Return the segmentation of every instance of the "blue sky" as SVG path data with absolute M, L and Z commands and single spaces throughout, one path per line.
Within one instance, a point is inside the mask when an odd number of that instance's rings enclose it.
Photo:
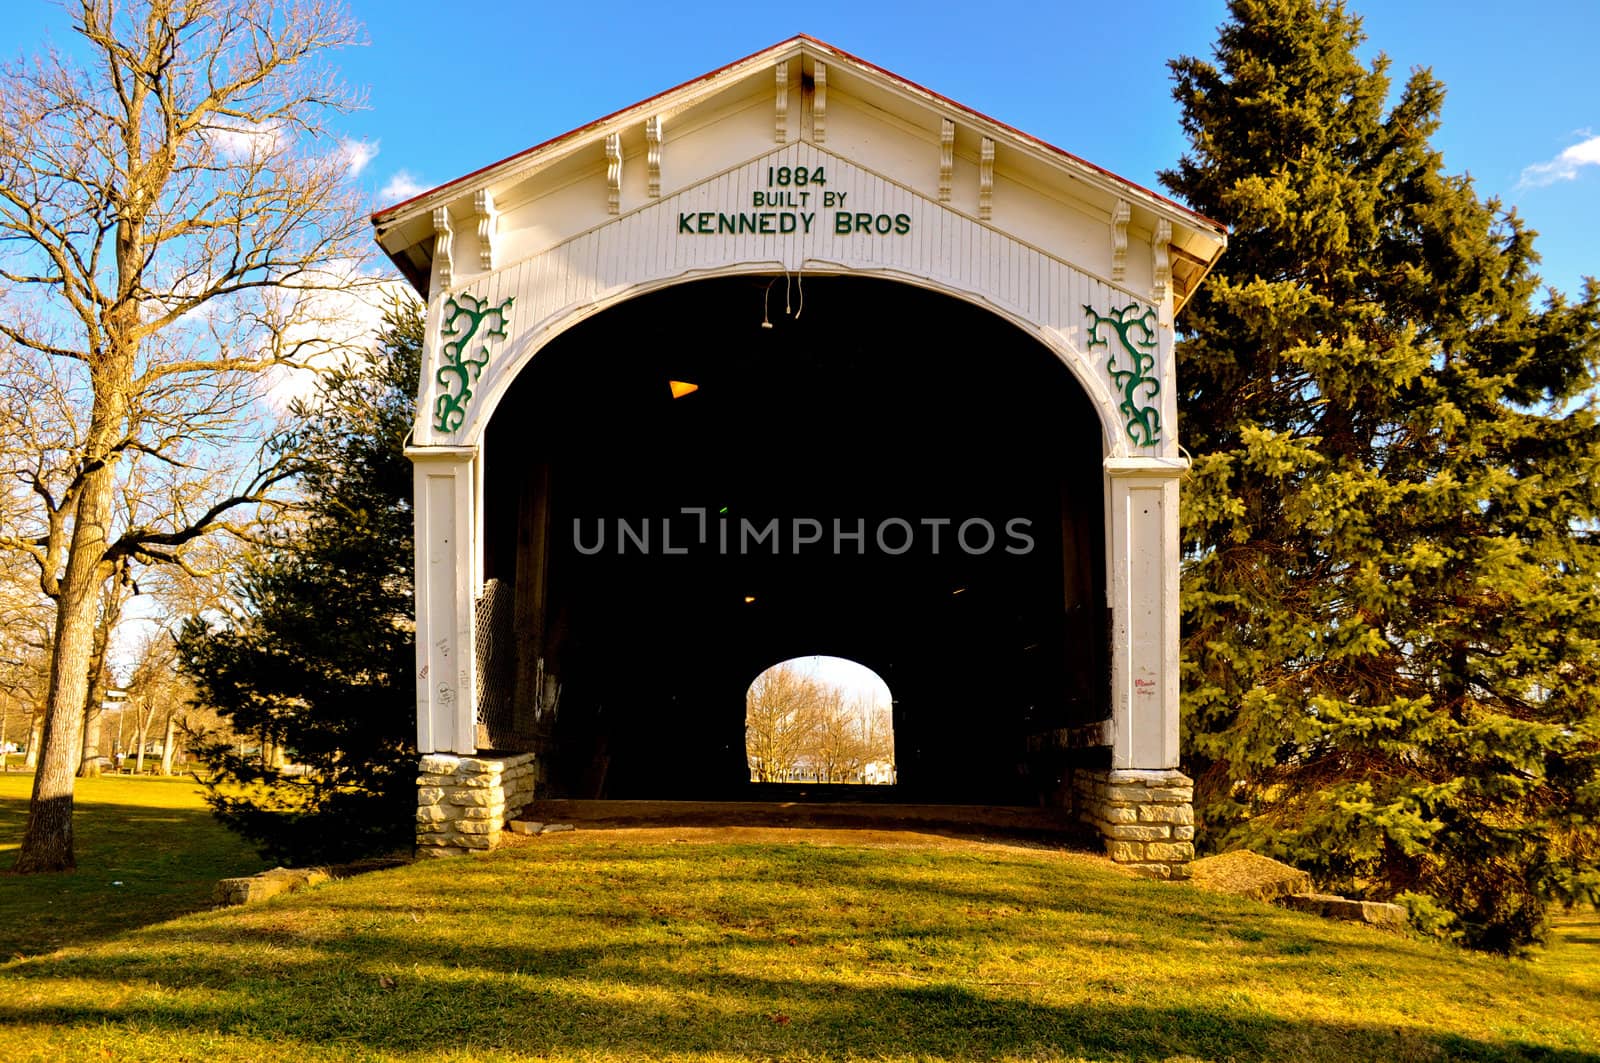
M 370 46 L 343 53 L 338 62 L 347 81 L 368 91 L 368 109 L 344 120 L 344 129 L 378 149 L 358 177 L 381 206 L 408 182 L 425 187 L 448 180 L 800 32 L 810 33 L 1148 186 L 1184 149 L 1165 61 L 1179 54 L 1208 54 L 1224 9 L 1222 0 L 1121 0 L 1116 4 L 987 2 L 962 4 L 845 2 L 656 4 L 516 2 L 486 5 L 419 0 L 350 0 L 351 11 L 366 25 Z M 1481 192 L 1512 202 L 1538 231 L 1545 280 L 1569 292 L 1600 270 L 1600 89 L 1596 89 L 1594 42 L 1600 38 L 1600 0 L 1360 0 L 1372 52 L 1386 51 L 1397 74 L 1428 64 L 1449 90 L 1438 144 L 1451 170 L 1471 172 Z M 64 43 L 65 16 L 48 0 L 6 0 L 0 55 L 35 50 L 49 35 Z

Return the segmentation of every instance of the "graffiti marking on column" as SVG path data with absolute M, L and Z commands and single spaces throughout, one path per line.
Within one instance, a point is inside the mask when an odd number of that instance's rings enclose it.
M 1130 303 L 1123 307 L 1112 309 L 1108 315 L 1102 315 L 1086 304 L 1083 308 L 1089 318 L 1087 347 L 1108 347 L 1106 367 L 1114 385 L 1122 393 L 1118 408 L 1125 418 L 1127 435 L 1137 446 L 1153 446 L 1159 441 L 1161 426 L 1160 411 L 1153 405 L 1141 405 L 1141 401 L 1154 400 L 1160 393 L 1160 381 L 1153 373 L 1157 340 L 1155 310 L 1146 308 L 1142 314 L 1138 303 Z M 1110 325 L 1130 362 L 1127 366 L 1120 364 L 1117 351 L 1099 332 L 1101 325 Z
M 489 360 L 489 340 L 506 338 L 513 296 L 497 306 L 491 306 L 468 292 L 445 300 L 440 339 L 447 335 L 456 337 L 441 346 L 442 363 L 436 372 L 436 382 L 444 389 L 437 397 L 434 410 L 434 429 L 441 432 L 453 432 L 465 421 L 467 405 L 473 396 L 472 386 Z M 476 352 L 468 348 L 475 337 L 482 341 Z M 484 326 L 491 318 L 495 321 L 491 327 Z

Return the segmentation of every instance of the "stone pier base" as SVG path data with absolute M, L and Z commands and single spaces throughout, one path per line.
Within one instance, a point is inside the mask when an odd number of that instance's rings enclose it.
M 1105 841 L 1106 852 L 1114 862 L 1151 878 L 1176 879 L 1189 878 L 1189 864 L 1194 855 L 1193 781 L 1177 770 L 1076 770 L 1073 775 L 1074 807 L 1078 818 L 1095 829 Z
M 533 799 L 535 787 L 535 754 L 468 756 L 435 753 L 422 756 L 419 764 L 416 839 L 418 857 L 443 857 L 493 849 L 499 844 L 506 821 L 518 816 Z

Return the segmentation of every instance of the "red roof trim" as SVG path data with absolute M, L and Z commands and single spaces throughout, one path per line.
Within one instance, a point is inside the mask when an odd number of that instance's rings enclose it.
M 1221 232 L 1228 232 L 1226 226 L 1174 200 L 1054 145 L 810 35 L 803 33 L 756 52 L 533 146 L 373 213 L 371 219 L 374 225 L 405 207 L 444 189 L 464 183 L 514 161 L 525 158 L 679 91 L 712 79 L 731 69 L 802 42 L 820 47 L 906 87 L 933 98 L 955 110 L 977 118 L 1029 143 L 1073 162 L 1168 206 Z
M 1167 205 L 1180 212 L 1226 232 L 1226 226 L 1176 201 L 1096 164 L 930 89 L 832 45 L 805 34 L 800 34 L 794 39 L 803 40 L 828 49 L 851 61 L 876 72 L 907 87 L 932 97 L 954 109 L 976 117 L 1050 152 L 1082 165 L 1116 182 L 1129 187 Z

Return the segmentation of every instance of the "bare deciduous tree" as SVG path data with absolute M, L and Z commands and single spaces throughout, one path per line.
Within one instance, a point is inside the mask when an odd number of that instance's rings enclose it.
M 825 783 L 854 782 L 866 760 L 862 722 L 851 705 L 847 704 L 843 691 L 834 687 L 824 687 L 817 701 L 816 713 L 817 723 L 807 758 L 818 780 Z
M 50 603 L 38 591 L 37 582 L 24 569 L 19 557 L 0 552 L 0 746 L 13 742 L 24 745 L 27 751 L 24 766 L 29 768 L 36 762 L 44 692 L 47 686 L 51 612 Z
M 746 739 L 747 755 L 758 782 L 781 781 L 792 773 L 813 744 L 818 724 L 817 705 L 823 691 L 815 681 L 789 662 L 767 670 L 757 677 L 747 694 Z
M 863 771 L 872 766 L 877 766 L 873 777 L 864 777 L 865 782 L 895 782 L 895 758 L 893 733 L 892 710 L 889 705 L 879 704 L 867 698 L 857 702 L 855 711 L 862 724 L 863 735 L 862 766 Z
M 888 711 L 869 700 L 850 700 L 843 689 L 813 677 L 789 661 L 761 673 L 747 692 L 746 752 L 755 782 L 788 781 L 797 771 L 822 783 L 853 783 L 863 781 L 867 765 L 874 762 L 893 764 L 893 740 Z
M 134 714 L 134 773 L 143 774 L 152 724 L 160 721 L 164 742 L 162 758 L 163 774 L 170 773 L 171 757 L 170 746 L 176 735 L 179 717 L 193 696 L 192 685 L 178 672 L 176 644 L 169 630 L 157 629 L 149 633 L 140 644 L 138 661 L 127 683 L 128 701 L 126 709 Z
M 187 547 L 214 530 L 246 532 L 250 507 L 290 470 L 253 461 L 247 451 L 258 378 L 267 370 L 298 362 L 318 340 L 318 293 L 345 285 L 366 244 L 363 221 L 346 180 L 348 152 L 320 123 L 353 102 L 321 62 L 329 50 L 356 41 L 357 29 L 336 4 L 322 0 L 76 0 L 70 5 L 78 46 L 4 68 L 0 83 L 0 340 L 9 343 L 7 384 L 14 412 L 29 429 L 7 463 L 33 497 L 33 519 L 0 529 L 0 547 L 26 552 L 56 610 L 41 756 L 17 870 L 31 873 L 72 868 L 72 776 L 78 757 L 99 590 L 118 563 L 182 563 Z M 119 507 L 119 487 L 134 476 L 141 484 L 139 504 Z
M 108 655 L 132 588 L 127 557 L 120 557 L 113 565 L 112 573 L 100 590 L 87 672 L 88 678 L 84 703 L 84 719 L 78 777 L 91 777 L 100 775 L 102 753 L 102 713 L 110 685 L 108 673 Z

